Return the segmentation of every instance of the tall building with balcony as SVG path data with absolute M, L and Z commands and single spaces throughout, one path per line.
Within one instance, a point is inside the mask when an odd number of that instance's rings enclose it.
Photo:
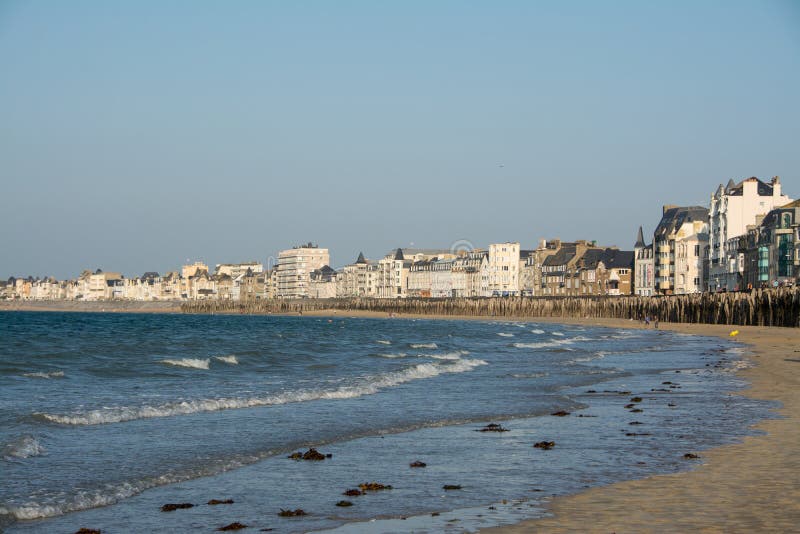
M 704 285 L 704 257 L 708 244 L 708 209 L 700 206 L 682 207 L 667 205 L 663 207 L 662 218 L 654 233 L 654 256 L 656 292 L 660 294 L 684 294 L 702 292 Z
M 520 294 L 519 278 L 520 270 L 520 242 L 504 242 L 506 243 L 490 244 L 488 254 L 488 296 L 515 296 Z
M 736 184 L 731 180 L 725 188 L 721 184 L 711 196 L 709 215 L 709 265 L 707 286 L 710 291 L 728 290 L 732 291 L 743 287 L 744 255 L 739 252 L 739 238 L 746 234 L 748 225 L 755 225 L 757 217 L 765 215 L 773 209 L 791 202 L 790 198 L 782 193 L 780 179 L 776 175 L 768 184 L 755 177 L 748 178 Z
M 310 273 L 330 263 L 329 250 L 310 243 L 279 252 L 275 275 L 275 298 L 304 298 L 309 296 Z

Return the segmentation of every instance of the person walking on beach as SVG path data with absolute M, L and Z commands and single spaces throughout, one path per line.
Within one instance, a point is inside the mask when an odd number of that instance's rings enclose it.
M 649 327 L 650 322 L 650 318 L 649 315 L 646 315 L 644 320 L 646 328 L 648 325 Z
M 659 325 L 659 319 L 657 315 L 655 316 L 654 317 L 654 328 L 657 329 L 658 329 Z

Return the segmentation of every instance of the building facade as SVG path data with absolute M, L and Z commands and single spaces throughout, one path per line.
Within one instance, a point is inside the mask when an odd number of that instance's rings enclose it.
M 309 296 L 310 272 L 330 264 L 330 258 L 328 250 L 309 243 L 279 252 L 277 265 L 275 271 L 275 298 L 305 298 Z
M 739 252 L 739 237 L 747 233 L 747 226 L 755 224 L 757 216 L 766 214 L 775 208 L 789 203 L 791 199 L 782 193 L 780 179 L 776 175 L 768 184 L 754 177 L 743 180 L 737 184 L 731 180 L 725 188 L 721 184 L 711 196 L 709 215 L 709 264 L 707 286 L 710 291 L 732 291 L 743 287 L 744 256 Z
M 685 294 L 702 292 L 704 285 L 704 270 L 705 254 L 708 249 L 708 209 L 700 206 L 682 207 L 667 205 L 663 207 L 661 220 L 655 230 L 653 243 L 655 268 L 656 292 L 660 294 Z

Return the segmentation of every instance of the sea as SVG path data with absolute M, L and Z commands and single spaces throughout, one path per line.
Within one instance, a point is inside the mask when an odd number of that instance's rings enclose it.
M 692 469 L 702 462 L 705 449 L 740 440 L 774 405 L 739 395 L 745 383 L 734 371 L 747 366 L 743 347 L 729 340 L 650 329 L 621 329 L 508 321 L 469 321 L 396 318 L 352 318 L 342 311 L 330 317 L 30 312 L 0 312 L 0 530 L 11 533 L 66 533 L 89 527 L 107 533 L 148 532 L 211 532 L 235 522 L 252 531 L 366 533 L 403 532 L 470 532 L 544 515 L 549 498 L 619 481 Z M 344 493 L 369 482 L 391 487 L 346 497 Z M 288 456 L 315 448 L 324 460 L 294 460 Z M 194 505 L 162 512 L 165 503 Z M 303 515 L 281 516 L 281 511 L 304 511 Z

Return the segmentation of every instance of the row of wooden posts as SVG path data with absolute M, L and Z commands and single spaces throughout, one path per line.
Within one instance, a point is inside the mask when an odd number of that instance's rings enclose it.
M 353 310 L 401 314 L 490 317 L 610 318 L 639 320 L 648 317 L 668 322 L 799 327 L 800 323 L 800 288 L 756 289 L 749 292 L 711 293 L 665 296 L 567 297 L 423 298 L 393 299 L 359 298 L 323 299 L 292 299 L 260 300 L 248 302 L 228 301 L 190 301 L 180 305 L 184 313 L 210 313 L 279 314 L 326 310 Z

